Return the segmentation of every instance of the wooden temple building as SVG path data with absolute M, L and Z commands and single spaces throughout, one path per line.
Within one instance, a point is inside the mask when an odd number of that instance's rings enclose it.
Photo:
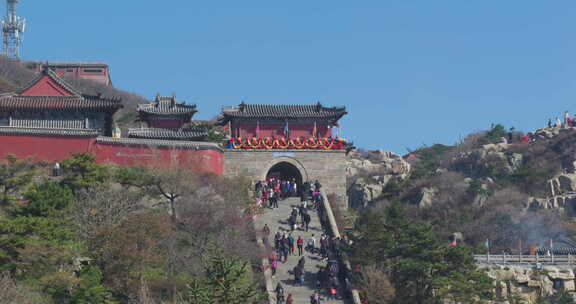
M 222 175 L 223 151 L 217 144 L 200 141 L 206 135 L 203 131 L 195 129 L 180 130 L 192 117 L 197 107 L 176 102 L 175 97 L 158 97 L 154 103 L 140 105 L 138 109 L 140 118 L 148 127 L 128 131 L 129 138 L 122 138 L 118 132 L 113 132 L 114 115 L 122 106 L 121 99 L 83 94 L 61 79 L 54 70 L 47 65 L 30 83 L 17 91 L 0 95 L 0 159 L 12 154 L 20 158 L 32 157 L 36 161 L 60 161 L 76 153 L 91 153 L 95 155 L 98 162 L 113 163 L 119 165 L 148 165 L 164 167 L 177 166 Z
M 75 153 L 90 153 L 96 155 L 96 161 L 124 166 L 143 165 L 158 167 L 183 168 L 225 176 L 244 176 L 254 180 L 262 180 L 272 176 L 296 180 L 298 184 L 308 181 L 319 180 L 330 192 L 340 196 L 346 196 L 346 153 L 351 145 L 332 131 L 339 127 L 339 121 L 347 112 L 345 107 L 327 107 L 319 103 L 304 105 L 259 105 L 242 103 L 236 106 L 224 107 L 215 123 L 227 135 L 225 142 L 217 143 L 207 142 L 207 131 L 193 127 L 193 118 L 197 111 L 197 106 L 177 100 L 175 96 L 157 96 L 153 102 L 137 105 L 139 128 L 128 129 L 126 138 L 115 130 L 114 115 L 122 106 L 121 99 L 84 94 L 65 82 L 54 70 L 47 65 L 29 84 L 14 92 L 0 95 L 0 159 L 12 154 L 20 158 L 30 157 L 38 161 L 60 162 Z
M 228 148 L 263 149 L 345 149 L 345 144 L 341 139 L 334 137 L 333 128 L 338 126 L 338 121 L 347 113 L 345 107 L 326 107 L 319 103 L 308 105 L 265 105 L 247 104 L 243 102 L 237 106 L 223 108 L 218 124 L 225 126 L 231 138 Z
M 0 133 L 32 133 L 40 135 L 94 135 L 111 136 L 114 113 L 122 107 L 120 99 L 82 94 L 66 83 L 49 68 L 45 68 L 27 85 L 15 92 L 0 95 Z
M 175 95 L 168 97 L 163 97 L 158 94 L 153 103 L 142 104 L 138 105 L 138 121 L 147 125 L 139 128 L 129 129 L 128 133 L 128 137 L 133 138 L 156 139 L 177 140 L 200 141 L 204 140 L 208 134 L 206 130 L 188 126 L 197 110 L 196 105 L 189 105 L 183 102 L 177 102 Z

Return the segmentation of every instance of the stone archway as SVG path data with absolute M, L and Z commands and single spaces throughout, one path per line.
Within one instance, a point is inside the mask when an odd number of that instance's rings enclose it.
M 302 182 L 308 181 L 309 179 L 308 173 L 304 166 L 297 160 L 293 158 L 283 156 L 281 157 L 277 157 L 264 166 L 263 170 L 260 175 L 261 176 L 260 180 L 265 180 L 269 173 L 271 169 L 280 164 L 284 163 L 284 166 L 291 165 L 294 169 L 298 171 L 302 179 Z
M 307 175 L 303 174 L 305 171 L 303 167 L 298 163 L 294 161 L 288 161 L 276 160 L 273 165 L 268 168 L 265 179 L 269 180 L 272 178 L 283 181 L 292 181 L 296 183 L 298 191 L 299 195 L 301 190 L 304 182 L 307 181 Z
M 299 170 L 293 165 L 289 163 L 285 162 L 279 162 L 270 168 L 267 174 L 266 179 L 274 178 L 278 180 L 287 181 L 285 180 L 291 181 L 295 181 L 299 189 L 303 183 L 303 179 L 301 174 Z

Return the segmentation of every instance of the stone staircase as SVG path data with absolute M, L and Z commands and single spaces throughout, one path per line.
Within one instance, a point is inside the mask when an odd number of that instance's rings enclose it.
M 289 256 L 287 263 L 279 262 L 276 275 L 272 278 L 270 270 L 265 272 L 270 298 L 270 303 L 275 303 L 275 287 L 280 282 L 284 288 L 286 297 L 291 293 L 295 303 L 310 303 L 310 296 L 314 293 L 316 284 L 316 274 L 320 267 L 324 267 L 327 264 L 318 255 L 305 252 L 304 255 L 306 257 L 305 268 L 305 282 L 304 286 L 296 285 L 294 281 L 294 275 L 290 273 L 297 264 L 299 259 L 296 249 L 296 255 Z M 262 227 L 267 224 L 271 230 L 270 242 L 273 246 L 273 236 L 277 231 L 290 233 L 290 228 L 287 222 L 291 212 L 292 207 L 300 205 L 300 198 L 289 198 L 279 202 L 279 209 L 268 209 L 260 216 L 255 219 L 255 225 L 258 232 L 262 231 Z M 323 232 L 317 212 L 312 210 L 308 210 L 312 220 L 308 232 L 301 230 L 296 230 L 291 234 L 296 240 L 300 235 L 305 241 L 313 235 L 316 239 L 318 247 L 319 245 L 319 239 Z M 347 303 L 343 300 L 328 300 L 323 292 L 321 303 Z

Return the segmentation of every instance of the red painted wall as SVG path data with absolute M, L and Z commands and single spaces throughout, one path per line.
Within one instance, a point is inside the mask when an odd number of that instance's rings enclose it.
M 30 88 L 21 94 L 23 96 L 71 96 L 72 94 L 48 76 L 45 76 Z
M 279 137 L 284 136 L 285 123 L 260 123 L 259 128 L 258 137 Z M 314 128 L 314 123 L 288 123 L 288 126 L 291 138 L 312 137 Z M 244 138 L 256 136 L 257 123 L 232 123 L 233 137 L 237 137 L 240 136 Z M 316 127 L 317 131 L 317 137 L 324 138 L 332 136 L 331 129 L 325 124 L 317 123 Z
M 30 136 L 17 135 L 19 136 L 2 135 L 0 138 L 0 157 L 4 159 L 7 154 L 13 154 L 20 158 L 32 157 L 37 161 L 59 161 L 69 157 L 73 153 L 89 152 L 95 143 L 95 138 L 67 137 L 52 137 Z
M 88 79 L 96 81 L 102 83 L 106 85 L 110 85 L 110 81 L 109 68 L 102 66 L 93 66 L 95 67 L 88 66 L 74 65 L 72 64 L 68 66 L 58 66 L 56 67 L 52 66 L 51 69 L 60 77 L 71 77 Z M 103 73 L 86 73 L 83 71 L 87 69 L 101 69 Z M 42 72 L 44 65 L 42 64 L 38 64 L 35 72 Z
M 84 153 L 88 152 L 96 155 L 97 163 L 113 163 L 121 166 L 144 165 L 165 168 L 175 165 L 201 172 L 210 172 L 222 177 L 223 171 L 223 153 L 215 150 L 204 150 L 168 148 L 150 148 L 146 146 L 137 146 L 105 145 L 96 143 L 96 138 L 63 137 L 17 136 L 1 135 L 0 140 L 0 158 L 4 158 L 9 154 L 13 154 L 20 158 L 32 157 L 36 161 L 60 161 L 70 157 L 72 153 Z
M 164 168 L 168 168 L 172 166 L 177 166 L 180 168 L 188 168 L 194 171 L 205 172 L 210 172 L 220 176 L 223 174 L 223 152 L 212 150 L 179 149 L 175 148 L 149 148 L 145 146 L 134 146 L 108 145 L 98 144 L 95 148 L 98 162 L 103 163 L 108 162 L 123 166 L 143 165 Z

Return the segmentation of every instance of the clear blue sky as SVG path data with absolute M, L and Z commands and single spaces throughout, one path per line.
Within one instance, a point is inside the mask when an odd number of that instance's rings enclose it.
M 479 1 L 446 0 L 376 1 L 236 1 L 61 0 L 55 1 L 22 0 L 18 6 L 19 14 L 28 19 L 29 25 L 25 38 L 23 58 L 33 60 L 103 60 L 111 65 L 113 81 L 117 87 L 150 98 L 158 92 L 166 95 L 176 92 L 178 97 L 199 106 L 198 118 L 208 119 L 216 115 L 222 106 L 238 104 L 242 100 L 251 103 L 314 103 L 319 100 L 326 105 L 345 105 L 350 113 L 342 122 L 342 133 L 360 148 L 389 150 L 404 154 L 406 150 L 436 143 L 452 144 L 468 133 L 488 128 L 492 122 L 527 130 L 543 126 L 548 118 L 560 115 L 565 109 L 576 113 L 576 1 L 489 0 Z

